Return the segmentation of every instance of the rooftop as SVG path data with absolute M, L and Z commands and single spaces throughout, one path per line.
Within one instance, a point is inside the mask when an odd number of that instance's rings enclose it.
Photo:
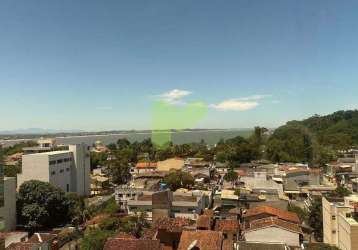
M 37 153 L 25 155 L 23 155 L 27 157 L 28 156 L 43 155 L 54 155 L 61 154 L 70 153 L 70 151 L 66 150 L 63 150 L 59 151 L 51 151 L 47 152 Z
M 285 244 L 283 243 L 270 243 L 252 242 L 240 242 L 239 241 L 237 250 L 285 250 L 287 249 Z
M 215 231 L 228 232 L 237 232 L 240 228 L 240 224 L 238 220 L 217 220 L 215 224 Z
M 136 249 L 145 250 L 162 250 L 163 248 L 159 240 L 141 239 L 118 238 L 117 238 L 108 238 L 103 249 L 106 250 L 138 250 Z
M 265 228 L 270 227 L 278 227 L 283 229 L 289 231 L 297 233 L 302 234 L 302 231 L 299 225 L 294 223 L 288 222 L 284 220 L 279 219 L 275 217 L 270 217 L 268 218 L 259 219 L 248 223 L 245 223 L 245 231 L 247 232 L 251 231 Z
M 244 215 L 244 218 L 248 218 L 249 217 L 258 215 L 263 214 L 267 214 L 272 216 L 276 216 L 281 219 L 287 221 L 293 222 L 296 223 L 300 223 L 300 221 L 296 213 L 294 213 L 276 208 L 268 206 L 260 206 L 254 208 L 248 209 Z
M 204 230 L 200 231 L 183 231 L 180 240 L 178 248 L 178 250 L 187 250 L 190 245 L 191 247 L 191 244 L 195 244 L 194 246 L 198 247 L 201 250 L 221 250 L 222 245 L 223 237 L 222 233 L 214 231 Z

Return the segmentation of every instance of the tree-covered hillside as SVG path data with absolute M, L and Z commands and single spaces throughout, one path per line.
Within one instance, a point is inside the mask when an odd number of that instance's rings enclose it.
M 302 121 L 291 121 L 275 130 L 273 134 L 269 139 L 267 143 L 267 157 L 272 160 L 277 161 L 292 161 L 313 163 L 322 164 L 334 158 L 334 151 L 340 149 L 345 149 L 358 145 L 358 110 L 352 111 L 339 111 L 329 115 L 323 116 L 316 115 Z

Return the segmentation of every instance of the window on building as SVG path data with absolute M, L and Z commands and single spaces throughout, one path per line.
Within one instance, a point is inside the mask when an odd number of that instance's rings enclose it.
M 66 192 L 69 192 L 69 184 L 67 184 L 66 187 Z
M 332 220 L 335 220 L 336 218 L 336 216 L 334 215 L 332 215 Z
M 64 169 L 62 169 L 61 168 L 60 173 L 63 173 L 64 171 Z
M 57 164 L 59 164 L 63 162 L 63 159 L 59 159 L 61 160 L 57 160 Z
M 332 233 L 335 234 L 336 232 L 336 230 L 332 230 Z
M 53 160 L 48 163 L 51 165 L 55 165 L 57 163 L 55 162 L 57 161 Z
M 67 173 L 69 170 L 70 172 L 70 168 L 66 168 Z
M 52 170 L 51 175 L 55 175 L 56 173 L 57 172 L 53 171 Z

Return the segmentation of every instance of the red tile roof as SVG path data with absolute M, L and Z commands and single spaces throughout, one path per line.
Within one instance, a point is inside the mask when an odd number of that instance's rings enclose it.
M 279 219 L 275 217 L 268 217 L 270 218 L 266 218 L 252 221 L 253 222 L 245 223 L 245 230 L 246 232 L 274 226 L 277 227 L 293 232 L 297 233 L 302 234 L 302 230 L 298 224 L 288 222 L 284 220 Z
M 178 232 L 183 230 L 185 226 L 190 226 L 194 224 L 195 223 L 191 220 L 186 218 L 179 217 L 175 218 L 171 218 L 161 217 L 162 218 L 158 218 L 154 223 L 153 227 L 159 229 L 163 229 L 170 232 Z
M 136 168 L 157 168 L 157 163 L 155 162 L 140 162 L 136 164 Z
M 16 243 L 12 243 L 5 249 L 8 250 L 28 250 L 35 249 L 32 247 L 39 247 L 42 245 L 35 243 L 22 242 L 18 242 Z
M 196 226 L 197 228 L 206 229 L 210 230 L 211 228 L 211 221 L 212 221 L 210 216 L 204 215 L 200 215 L 197 220 L 196 222 Z
M 276 216 L 281 219 L 284 220 L 296 223 L 300 223 L 300 221 L 296 213 L 291 212 L 272 207 L 268 206 L 261 206 L 253 208 L 252 208 L 248 210 L 247 211 L 244 215 L 244 218 L 246 218 L 262 214 L 267 214 L 270 216 Z
M 141 250 L 162 250 L 163 246 L 161 245 L 159 240 L 138 239 L 133 239 L 113 238 L 108 238 L 106 242 L 104 247 L 103 250 L 136 250 L 140 249 Z
M 196 241 L 196 242 L 195 246 L 199 248 L 201 250 L 221 250 L 223 239 L 223 237 L 222 233 L 213 231 L 203 230 L 201 231 L 183 231 L 181 236 L 180 241 L 178 248 L 178 250 L 187 250 L 190 245 Z
M 227 232 L 231 232 L 236 233 L 240 228 L 240 224 L 238 220 L 217 220 L 215 224 L 215 231 Z

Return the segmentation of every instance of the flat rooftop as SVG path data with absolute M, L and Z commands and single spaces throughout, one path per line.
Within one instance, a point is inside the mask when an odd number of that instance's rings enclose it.
M 38 153 L 24 155 L 24 156 L 39 155 L 55 155 L 60 154 L 71 153 L 71 151 L 66 150 L 62 150 L 60 151 L 53 151 Z

